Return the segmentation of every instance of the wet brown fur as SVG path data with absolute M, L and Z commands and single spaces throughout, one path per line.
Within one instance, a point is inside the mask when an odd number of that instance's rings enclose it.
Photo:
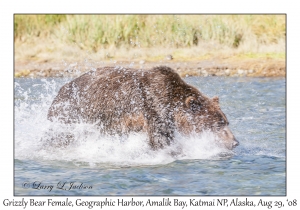
M 48 112 L 48 119 L 52 121 L 57 120 L 66 123 L 92 123 L 98 126 L 101 132 L 111 134 L 115 133 L 124 134 L 131 132 L 147 132 L 150 144 L 153 149 L 162 148 L 173 141 L 175 128 L 181 133 L 188 134 L 194 130 L 198 132 L 209 129 L 215 132 L 223 139 L 226 146 L 231 149 L 238 144 L 228 127 L 228 120 L 220 108 L 217 97 L 210 99 L 195 88 L 183 81 L 175 71 L 168 67 L 162 66 L 147 70 L 116 67 L 105 67 L 86 73 L 63 86 L 54 100 Z

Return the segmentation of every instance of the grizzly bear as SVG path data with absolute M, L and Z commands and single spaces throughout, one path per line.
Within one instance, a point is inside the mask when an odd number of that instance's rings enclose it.
M 206 130 L 210 130 L 218 135 L 223 145 L 231 150 L 239 144 L 228 127 L 228 121 L 225 115 L 220 109 L 218 97 L 209 98 L 201 93 L 199 90 L 183 81 L 177 73 L 169 67 L 164 66 L 160 66 L 147 70 L 118 67 L 105 67 L 90 71 L 84 74 L 63 86 L 54 100 L 48 112 L 48 119 L 52 121 L 56 120 L 65 123 L 90 123 L 96 125 L 102 133 L 109 134 L 118 134 L 123 135 L 132 132 L 146 132 L 151 148 L 155 150 L 171 144 L 174 139 L 174 134 L 176 130 L 181 133 L 188 135 L 191 131 L 200 132 Z

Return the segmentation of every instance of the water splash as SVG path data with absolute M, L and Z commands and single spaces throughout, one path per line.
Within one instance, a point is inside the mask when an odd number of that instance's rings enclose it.
M 54 160 L 61 161 L 85 162 L 91 165 L 101 163 L 105 163 L 121 165 L 147 165 L 166 164 L 178 159 L 209 159 L 218 157 L 221 154 L 232 154 L 226 149 L 218 146 L 215 142 L 215 136 L 211 133 L 207 132 L 200 134 L 193 133 L 188 137 L 176 133 L 175 140 L 171 146 L 162 150 L 154 151 L 150 148 L 146 134 L 140 133 L 132 133 L 128 136 L 103 136 L 93 125 L 87 124 L 81 124 L 67 125 L 56 122 L 51 122 L 47 120 L 47 115 L 48 109 L 60 86 L 67 81 L 56 82 L 53 80 L 42 79 L 38 84 L 31 84 L 26 88 L 15 81 L 15 158 L 20 159 Z
M 108 163 L 114 165 L 152 165 L 169 163 L 179 159 L 208 159 L 217 158 L 219 154 L 230 153 L 227 149 L 220 147 L 215 143 L 215 136 L 211 133 L 207 132 L 200 135 L 193 135 L 186 137 L 176 133 L 175 141 L 171 146 L 161 150 L 153 151 L 149 146 L 146 134 L 140 133 L 132 133 L 128 136 L 103 136 L 93 125 L 87 124 L 66 125 L 58 123 L 47 122 L 46 120 L 38 121 L 39 117 L 35 119 L 24 121 L 19 127 L 24 129 L 16 129 L 15 146 L 16 159 L 36 159 L 79 162 L 84 162 L 93 165 L 100 163 Z M 72 136 L 71 141 L 67 140 L 70 135 Z
M 146 134 L 136 133 L 132 133 L 126 137 L 101 135 L 97 129 L 93 126 L 88 124 L 78 124 L 70 126 L 58 123 L 54 123 L 47 120 L 47 113 L 50 106 L 60 87 L 68 81 L 68 79 L 41 79 L 43 80 L 18 79 L 15 83 L 15 159 L 22 159 L 46 160 L 63 161 L 72 161 L 72 163 L 84 163 L 90 165 L 104 164 L 117 165 L 147 165 L 166 164 L 176 160 L 187 159 L 219 159 L 231 157 L 232 155 L 243 156 L 247 155 L 252 156 L 257 156 L 264 155 L 278 157 L 285 157 L 285 142 L 282 140 L 282 145 L 278 148 L 277 136 L 274 136 L 274 141 L 272 141 L 272 133 L 267 136 L 251 124 L 255 117 L 259 118 L 253 112 L 247 125 L 244 119 L 239 121 L 239 110 L 231 111 L 230 115 L 236 116 L 231 121 L 236 130 L 234 133 L 241 144 L 233 151 L 229 151 L 224 148 L 218 146 L 215 142 L 215 137 L 212 133 L 206 132 L 201 134 L 192 134 L 188 137 L 176 133 L 175 140 L 171 146 L 162 150 L 154 151 L 150 149 Z M 62 135 L 71 135 L 73 140 L 66 146 L 64 141 L 69 141 L 67 137 L 61 141 Z M 226 94 L 221 94 L 224 95 L 223 100 L 226 104 Z M 268 141 L 263 139 L 268 137 Z

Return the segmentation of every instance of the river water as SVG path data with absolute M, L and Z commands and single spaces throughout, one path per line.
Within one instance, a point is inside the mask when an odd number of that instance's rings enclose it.
M 51 123 L 47 119 L 47 111 L 59 88 L 71 79 L 52 78 L 42 79 L 15 79 L 14 112 L 14 195 L 168 195 L 286 195 L 286 82 L 284 78 L 234 78 L 212 77 L 189 77 L 184 79 L 210 97 L 219 96 L 221 108 L 229 120 L 231 130 L 241 144 L 231 152 L 214 144 L 212 134 L 208 133 L 186 137 L 176 134 L 176 141 L 182 148 L 182 154 L 173 157 L 168 149 L 156 151 L 150 150 L 144 134 L 132 134 L 126 139 L 122 139 L 112 136 L 102 136 L 91 125 L 81 124 L 71 127 L 64 125 Z M 53 130 L 57 132 L 68 130 L 73 133 L 76 138 L 75 142 L 65 147 L 52 146 L 46 143 L 46 138 L 53 134 Z

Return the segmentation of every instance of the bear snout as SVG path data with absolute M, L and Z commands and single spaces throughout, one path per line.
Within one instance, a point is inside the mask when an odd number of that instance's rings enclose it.
M 234 139 L 232 144 L 232 148 L 234 148 L 238 146 L 239 145 L 239 141 L 235 139 Z
M 239 145 L 239 141 L 237 141 L 234 137 L 234 139 L 228 142 L 225 142 L 225 147 L 230 150 L 232 150 Z
M 239 144 L 239 142 L 232 133 L 230 129 L 226 126 L 218 132 L 218 136 L 223 143 L 227 148 L 231 150 L 238 146 Z

